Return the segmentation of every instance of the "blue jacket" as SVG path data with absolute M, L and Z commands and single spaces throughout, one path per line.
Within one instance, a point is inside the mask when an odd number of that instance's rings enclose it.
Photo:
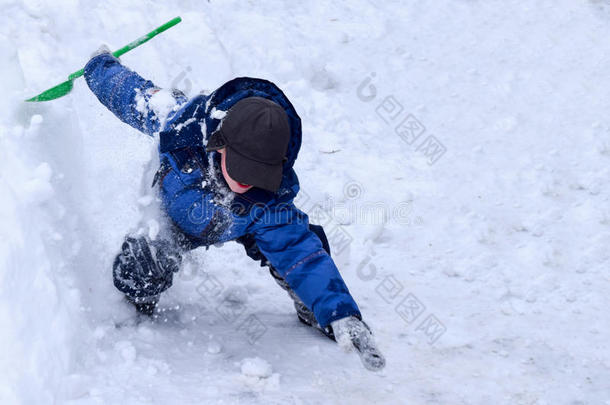
M 235 239 L 246 234 L 252 234 L 260 250 L 306 305 L 313 311 L 320 326 L 325 327 L 335 320 L 352 315 L 361 317 L 358 307 L 349 292 L 333 261 L 323 248 L 319 238 L 308 229 L 308 216 L 294 206 L 293 200 L 299 190 L 299 183 L 293 168 L 301 143 L 301 121 L 293 106 L 280 89 L 269 81 L 252 78 L 236 78 L 226 83 L 209 95 L 198 95 L 189 100 L 182 93 L 175 91 L 156 94 L 160 89 L 124 66 L 110 54 L 103 54 L 90 59 L 84 70 L 87 84 L 100 101 L 122 121 L 151 136 L 158 134 L 161 166 L 155 178 L 164 207 L 169 217 L 197 247 Z M 280 189 L 275 194 L 255 187 L 242 195 L 230 191 L 219 170 L 219 153 L 204 151 L 207 140 L 220 124 L 222 113 L 238 101 L 249 96 L 258 96 L 270 99 L 283 107 L 288 115 L 291 127 L 291 136 Z M 167 111 L 160 113 L 159 104 L 164 104 Z

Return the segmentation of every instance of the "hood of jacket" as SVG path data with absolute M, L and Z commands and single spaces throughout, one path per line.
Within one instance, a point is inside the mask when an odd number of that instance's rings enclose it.
M 299 189 L 298 180 L 293 168 L 300 149 L 302 136 L 301 127 L 301 120 L 293 106 L 281 90 L 273 83 L 263 79 L 240 77 L 227 82 L 209 95 L 200 95 L 193 98 L 183 105 L 167 122 L 160 134 L 160 143 L 159 148 L 161 153 L 169 152 L 188 147 L 192 147 L 204 149 L 208 139 L 220 125 L 225 112 L 229 110 L 235 103 L 247 97 L 257 96 L 269 99 L 280 105 L 286 111 L 291 129 L 291 136 L 286 155 L 287 159 L 283 168 L 283 178 L 280 188 L 276 194 L 284 198 L 294 198 Z

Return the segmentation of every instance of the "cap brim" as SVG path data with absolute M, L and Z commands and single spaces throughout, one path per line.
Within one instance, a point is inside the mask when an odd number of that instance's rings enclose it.
M 206 151 L 216 151 L 225 147 L 226 147 L 226 142 L 225 142 L 221 132 L 219 131 L 214 132 L 209 138 L 207 143 L 205 147 Z
M 274 192 L 277 192 L 281 184 L 283 172 L 283 164 L 271 165 L 251 160 L 237 153 L 228 145 L 225 150 L 226 158 L 226 163 L 227 171 L 231 178 L 241 183 L 250 185 Z

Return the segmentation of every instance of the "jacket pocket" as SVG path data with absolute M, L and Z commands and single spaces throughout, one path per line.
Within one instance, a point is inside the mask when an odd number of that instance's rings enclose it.
M 170 152 L 169 155 L 174 161 L 174 166 L 177 176 L 179 177 L 185 188 L 196 187 L 201 187 L 205 176 L 206 167 L 203 163 L 200 153 L 196 148 L 185 148 L 177 151 Z

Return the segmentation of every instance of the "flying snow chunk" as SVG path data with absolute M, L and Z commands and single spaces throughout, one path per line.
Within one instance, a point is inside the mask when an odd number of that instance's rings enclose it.
M 153 94 L 149 101 L 150 108 L 154 111 L 160 122 L 162 124 L 164 123 L 169 113 L 173 111 L 176 106 L 176 101 L 171 92 L 166 90 L 160 90 Z
M 267 378 L 272 375 L 272 368 L 270 364 L 265 360 L 258 357 L 252 358 L 245 358 L 241 363 L 241 371 L 242 375 L 250 377 Z
M 241 363 L 241 374 L 238 380 L 243 384 L 245 389 L 255 392 L 278 391 L 280 388 L 280 375 L 277 373 L 273 373 L 271 365 L 263 359 L 256 357 L 252 358 L 245 358 Z
M 44 120 L 42 115 L 38 114 L 34 114 L 31 118 L 30 121 L 30 125 L 37 125 L 41 124 Z
M 23 183 L 19 190 L 18 190 L 24 202 L 36 202 L 37 204 L 41 204 L 51 198 L 54 194 L 54 189 L 51 183 L 51 179 L 53 171 L 48 163 L 42 162 L 32 171 L 31 175 L 32 177 Z
M 153 202 L 154 198 L 152 195 L 146 195 L 141 197 L 137 200 L 137 203 L 142 206 L 148 206 Z
M 160 225 L 158 221 L 153 218 L 152 218 L 147 221 L 148 229 L 148 235 L 151 240 L 156 240 L 157 237 L 160 231 Z
M 213 340 L 209 342 L 207 348 L 207 352 L 210 354 L 217 354 L 221 352 L 222 350 L 222 346 L 218 341 L 214 340 Z
M 211 113 L 211 117 L 215 119 L 223 119 L 226 115 L 226 111 L 218 110 L 214 108 Z
M 168 89 L 150 89 L 146 91 L 146 95 L 137 89 L 135 98 L 136 104 L 135 109 L 146 116 L 151 110 L 159 121 L 160 126 L 163 127 L 168 116 L 171 112 L 175 111 L 178 106 L 176 100 Z
M 136 347 L 129 341 L 123 340 L 117 342 L 114 346 L 115 350 L 119 353 L 122 358 L 127 364 L 131 364 L 135 361 L 137 354 Z

